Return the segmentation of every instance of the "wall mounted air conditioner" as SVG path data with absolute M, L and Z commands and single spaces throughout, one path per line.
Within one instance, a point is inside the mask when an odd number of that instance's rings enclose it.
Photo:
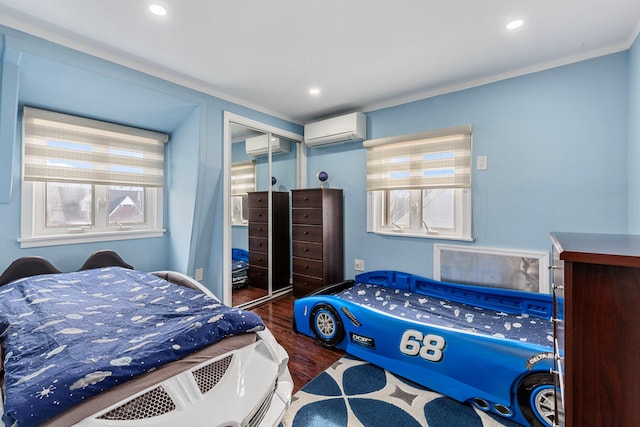
M 266 156 L 268 153 L 268 134 L 264 134 L 254 137 L 250 137 L 245 140 L 245 148 L 248 156 L 255 157 Z M 272 154 L 283 153 L 290 153 L 290 141 L 272 136 L 271 139 L 271 150 Z
M 347 142 L 361 141 L 366 139 L 366 117 L 364 113 L 358 112 L 352 113 L 315 122 L 304 125 L 304 140 L 305 144 L 311 147 L 316 147 Z

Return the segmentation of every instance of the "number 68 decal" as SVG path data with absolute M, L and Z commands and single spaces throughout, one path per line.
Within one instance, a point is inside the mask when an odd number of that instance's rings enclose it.
M 432 334 L 423 335 L 420 331 L 410 329 L 405 331 L 400 342 L 400 351 L 404 354 L 410 356 L 419 356 L 426 360 L 436 362 L 440 361 L 443 356 L 443 350 L 446 344 L 444 337 Z

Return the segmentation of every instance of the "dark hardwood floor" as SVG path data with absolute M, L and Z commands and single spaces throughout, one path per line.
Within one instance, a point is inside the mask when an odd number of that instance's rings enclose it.
M 300 388 L 327 368 L 345 354 L 342 350 L 329 349 L 319 345 L 311 338 L 294 332 L 292 326 L 294 297 L 290 293 L 277 299 L 250 309 L 261 316 L 265 324 L 273 334 L 277 340 L 289 354 L 289 367 L 294 383 L 294 394 Z
M 243 304 L 248 303 L 257 299 L 268 296 L 266 290 L 249 286 L 232 290 L 232 305 L 237 306 Z

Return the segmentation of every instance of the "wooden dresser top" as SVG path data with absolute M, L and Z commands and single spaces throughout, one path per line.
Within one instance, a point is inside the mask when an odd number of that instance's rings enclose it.
M 583 233 L 561 232 L 552 232 L 551 238 L 560 255 L 560 259 L 565 261 L 614 265 L 632 267 L 640 267 L 640 235 Z

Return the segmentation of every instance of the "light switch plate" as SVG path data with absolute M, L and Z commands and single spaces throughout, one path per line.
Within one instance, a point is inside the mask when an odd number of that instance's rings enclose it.
M 488 166 L 487 162 L 488 162 L 487 156 L 485 155 L 481 156 L 477 156 L 476 163 L 476 169 L 479 170 L 486 170 Z

